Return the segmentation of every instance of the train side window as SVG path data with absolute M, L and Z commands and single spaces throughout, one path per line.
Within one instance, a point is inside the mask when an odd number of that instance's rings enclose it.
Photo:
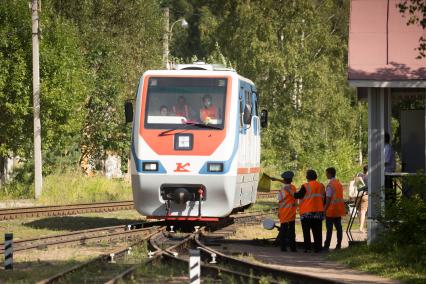
M 255 92 L 251 93 L 253 94 L 253 115 L 258 116 L 259 116 L 258 101 L 258 94 Z
M 252 101 L 251 92 L 246 90 L 244 93 L 245 97 L 244 109 L 243 118 L 244 124 L 249 125 L 251 125 L 252 111 Z
M 239 99 L 239 111 L 240 123 L 240 127 L 243 127 L 243 118 L 244 104 L 242 95 L 240 92 Z

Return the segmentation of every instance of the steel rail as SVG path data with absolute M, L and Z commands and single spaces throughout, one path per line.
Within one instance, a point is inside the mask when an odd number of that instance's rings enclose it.
M 23 218 L 40 217 L 47 216 L 51 217 L 56 216 L 64 216 L 80 214 L 84 213 L 109 212 L 121 210 L 130 210 L 134 208 L 134 204 L 133 201 L 114 201 L 110 202 L 90 203 L 45 206 L 25 207 L 2 209 L 0 209 L 0 221 L 16 219 Z
M 74 266 L 68 269 L 58 273 L 46 279 L 40 280 L 35 284 L 48 284 L 53 283 L 66 277 L 70 274 L 82 269 L 91 265 L 95 265 L 97 263 L 103 263 L 111 261 L 111 255 L 114 255 L 114 257 L 121 257 L 131 249 L 132 247 L 140 245 L 145 241 L 152 237 L 154 235 L 158 233 L 158 231 L 164 230 L 165 227 L 161 227 L 157 228 L 148 228 L 142 229 L 146 231 L 151 231 L 154 229 L 154 232 L 142 237 L 142 240 L 141 240 L 123 248 L 116 250 L 114 250 L 109 253 L 100 255 L 95 258 L 83 263 Z
M 104 284 L 114 284 L 131 276 L 137 269 L 143 265 L 149 264 L 160 259 L 165 255 L 169 255 L 174 256 L 173 250 L 181 249 L 186 246 L 189 242 L 193 240 L 195 236 L 200 232 L 198 231 L 190 234 L 175 244 L 167 248 L 163 249 L 157 246 L 155 239 L 160 237 L 162 233 L 164 236 L 164 231 L 155 233 L 149 240 L 149 243 L 155 250 L 151 255 L 149 259 L 143 262 L 136 264 L 117 275 Z
M 0 209 L 0 221 L 16 219 L 31 218 L 42 217 L 67 216 L 81 214 L 85 213 L 108 212 L 123 210 L 130 210 L 134 208 L 134 203 L 131 199 L 126 201 L 114 201 L 110 202 L 88 203 L 77 204 L 44 206 L 24 207 Z M 257 198 L 262 199 L 276 197 L 277 191 L 273 191 L 269 192 L 257 192 Z
M 278 191 L 276 190 L 268 192 L 257 192 L 257 198 L 262 199 L 273 198 L 277 198 Z
M 273 277 L 274 280 L 279 281 L 283 279 L 292 283 L 306 283 L 321 284 L 342 283 L 337 281 L 319 277 L 306 274 L 297 273 L 292 271 L 281 268 L 281 269 L 271 267 L 266 264 L 254 263 L 244 260 L 229 256 L 219 251 L 213 249 L 207 246 L 201 242 L 198 236 L 194 240 L 196 244 L 200 250 L 202 258 L 207 259 L 211 258 L 212 255 L 214 255 L 218 263 L 225 265 L 229 265 L 235 269 L 238 267 L 242 270 L 239 272 L 249 271 L 256 276 L 268 276 Z
M 31 249 L 44 248 L 49 246 L 60 245 L 81 244 L 98 242 L 104 240 L 110 240 L 127 239 L 138 235 L 139 233 L 151 228 L 152 227 L 164 224 L 160 221 L 155 222 L 150 222 L 138 224 L 112 226 L 86 230 L 82 230 L 58 235 L 46 236 L 37 238 L 18 240 L 14 241 L 14 252 L 17 252 Z M 4 254 L 4 243 L 0 243 L 0 254 Z
M 181 249 L 191 241 L 192 243 L 196 238 L 197 240 L 200 233 L 205 231 L 205 227 L 191 234 L 176 244 L 167 248 L 163 249 L 157 245 L 156 240 L 163 236 L 167 237 L 163 232 L 159 232 L 151 237 L 149 241 L 150 246 L 155 250 L 151 255 L 152 258 L 142 263 L 134 265 L 134 266 L 127 269 L 112 279 L 106 282 L 106 284 L 114 284 L 131 276 L 142 265 L 146 265 L 159 260 L 184 263 L 188 266 L 188 260 L 182 257 L 178 257 L 178 254 L 174 252 L 174 250 Z M 217 267 L 206 263 L 202 263 L 201 268 L 202 272 L 217 278 L 219 275 L 224 274 L 241 279 L 252 281 L 259 283 L 262 281 L 261 277 L 247 274 L 243 272 L 235 271 L 221 267 Z M 258 222 L 257 218 L 274 213 L 276 213 L 276 208 L 271 210 L 263 211 L 257 211 L 248 213 L 231 215 L 229 219 L 235 222 L 241 223 L 248 222 L 252 222 L 255 218 Z M 269 283 L 279 283 L 273 280 Z M 228 222 L 225 226 L 229 226 Z
M 201 275 L 206 276 L 204 275 L 210 276 L 216 279 L 222 275 L 227 275 L 235 278 L 241 281 L 241 283 L 262 283 L 262 277 L 257 276 L 237 271 L 233 271 L 233 270 L 222 267 L 220 267 L 205 263 L 201 263 Z M 162 254 L 161 257 L 169 262 L 179 262 L 183 263 L 188 266 L 190 262 L 186 259 L 167 254 Z M 268 283 L 275 284 L 280 282 L 273 280 L 268 279 Z M 239 281 L 235 283 L 240 283 Z

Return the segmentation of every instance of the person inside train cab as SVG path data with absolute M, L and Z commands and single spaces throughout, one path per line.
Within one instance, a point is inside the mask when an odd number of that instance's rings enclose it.
M 306 173 L 307 182 L 302 185 L 298 192 L 294 193 L 295 199 L 300 199 L 299 206 L 299 211 L 303 234 L 304 242 L 304 252 L 308 252 L 311 248 L 311 241 L 310 232 L 312 231 L 314 242 L 314 252 L 319 253 L 322 248 L 322 221 L 324 218 L 324 202 L 325 188 L 323 184 L 317 181 L 317 173 L 313 170 L 308 170 Z
M 326 175 L 329 180 L 329 182 L 326 188 L 326 201 L 325 205 L 324 210 L 326 217 L 326 230 L 327 230 L 325 243 L 324 244 L 324 249 L 329 249 L 332 236 L 333 228 L 333 224 L 336 229 L 337 233 L 337 240 L 336 249 L 340 249 L 343 235 L 342 224 L 340 219 L 346 215 L 346 211 L 343 196 L 343 187 L 339 180 L 336 177 L 336 171 L 334 167 L 326 168 Z
M 167 106 L 163 105 L 160 107 L 160 115 L 163 116 L 168 116 L 169 114 L 169 112 Z
M 202 99 L 203 103 L 203 105 L 201 109 L 200 110 L 200 120 L 204 123 L 210 123 L 212 119 L 218 119 L 218 111 L 217 106 L 213 105 L 212 98 L 210 95 L 204 95 Z
M 296 210 L 297 204 L 296 199 L 292 196 L 296 191 L 296 187 L 291 183 L 295 174 L 291 171 L 287 171 L 281 174 L 282 180 L 273 178 L 273 180 L 280 181 L 284 183 L 284 184 L 278 193 L 279 209 L 278 215 L 280 222 L 280 243 L 281 251 L 287 251 L 288 246 L 292 252 L 296 252 L 295 220 L 296 216 Z
M 179 96 L 177 101 L 176 105 L 173 106 L 173 111 L 176 116 L 181 116 L 187 118 L 185 119 L 190 119 L 190 112 L 189 107 L 186 103 L 186 100 L 184 96 Z

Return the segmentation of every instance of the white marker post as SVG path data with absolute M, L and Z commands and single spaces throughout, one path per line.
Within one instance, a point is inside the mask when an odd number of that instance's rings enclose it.
M 189 272 L 190 284 L 200 284 L 201 274 L 201 270 L 200 253 L 199 249 L 195 249 L 195 250 L 190 249 L 189 252 L 190 257 L 189 260 Z
M 4 266 L 5 270 L 12 270 L 13 268 L 13 234 L 9 233 L 6 233 L 5 235 L 4 250 L 4 258 L 5 256 L 4 262 Z

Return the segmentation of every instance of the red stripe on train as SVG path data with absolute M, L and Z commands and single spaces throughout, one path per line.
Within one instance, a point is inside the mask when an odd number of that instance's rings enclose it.
M 180 217 L 166 216 L 147 216 L 148 219 L 163 219 L 167 221 L 211 221 L 216 222 L 214 221 L 219 221 L 219 218 L 215 217 L 186 217 L 178 216 Z

